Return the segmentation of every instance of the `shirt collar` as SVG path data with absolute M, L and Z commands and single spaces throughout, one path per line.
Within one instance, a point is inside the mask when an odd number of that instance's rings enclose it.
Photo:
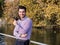
M 21 21 L 24 21 L 27 17 L 26 15 Z

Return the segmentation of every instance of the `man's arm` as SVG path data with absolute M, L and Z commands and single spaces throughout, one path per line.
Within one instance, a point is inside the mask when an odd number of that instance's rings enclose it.
M 27 34 L 32 27 L 32 22 L 33 21 L 30 20 L 26 21 L 24 25 L 19 25 L 22 27 L 19 28 L 19 32 L 22 34 Z
M 13 25 L 17 26 L 16 25 L 17 21 L 15 19 L 13 22 Z
M 18 26 L 15 26 L 13 33 L 13 34 L 15 37 L 18 36 L 17 29 L 18 31 Z
M 16 32 L 17 26 L 14 30 L 13 34 L 14 36 L 19 34 Z M 27 34 L 20 34 L 20 37 L 24 38 L 25 36 L 26 38 Z M 13 25 L 15 25 L 16 27 L 17 23 L 16 25 L 17 21 L 15 20 L 14 19 Z

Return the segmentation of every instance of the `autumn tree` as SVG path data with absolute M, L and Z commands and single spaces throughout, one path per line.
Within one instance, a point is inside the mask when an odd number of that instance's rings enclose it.
M 2 16 L 3 12 L 4 0 L 0 0 L 0 17 L 4 16 L 3 15 Z
M 11 23 L 12 19 L 11 21 L 12 17 L 19 15 L 17 14 L 18 12 L 18 8 L 19 0 L 8 0 L 10 1 L 6 0 L 3 2 L 5 3 L 4 6 L 4 10 L 3 15 L 4 17 L 7 21 L 7 23 Z
M 57 13 L 57 17 L 56 15 L 58 22 L 56 21 L 59 26 L 60 20 L 59 22 L 60 18 L 59 19 L 60 15 L 59 17 L 60 13 L 60 1 L 58 0 L 20 0 L 20 5 L 23 5 L 27 7 L 27 16 L 31 17 L 33 21 L 33 24 L 37 26 L 38 25 L 42 25 L 40 24 L 44 25 L 48 25 L 48 24 L 52 22 L 50 21 L 49 21 L 52 17 L 51 18 L 51 14 L 56 13 Z M 41 21 L 41 19 L 43 19 L 44 17 L 44 20 Z M 55 16 L 54 14 L 53 18 Z M 40 13 L 37 13 L 38 12 Z M 43 18 L 41 18 L 41 17 L 42 17 Z

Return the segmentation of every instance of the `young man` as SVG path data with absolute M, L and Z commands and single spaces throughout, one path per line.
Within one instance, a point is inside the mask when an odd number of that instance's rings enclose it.
M 20 19 L 19 19 L 16 21 L 15 19 L 13 23 L 15 26 L 13 33 L 13 34 L 16 38 L 16 45 L 29 45 L 30 38 L 32 29 L 32 20 L 26 16 L 26 7 L 22 6 L 19 6 L 18 10 L 20 10 L 18 12 Z

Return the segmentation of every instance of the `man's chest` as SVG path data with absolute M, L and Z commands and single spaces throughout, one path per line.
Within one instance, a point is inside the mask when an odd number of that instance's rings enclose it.
M 28 22 L 26 21 L 19 21 L 18 24 L 22 26 L 23 26 Z

